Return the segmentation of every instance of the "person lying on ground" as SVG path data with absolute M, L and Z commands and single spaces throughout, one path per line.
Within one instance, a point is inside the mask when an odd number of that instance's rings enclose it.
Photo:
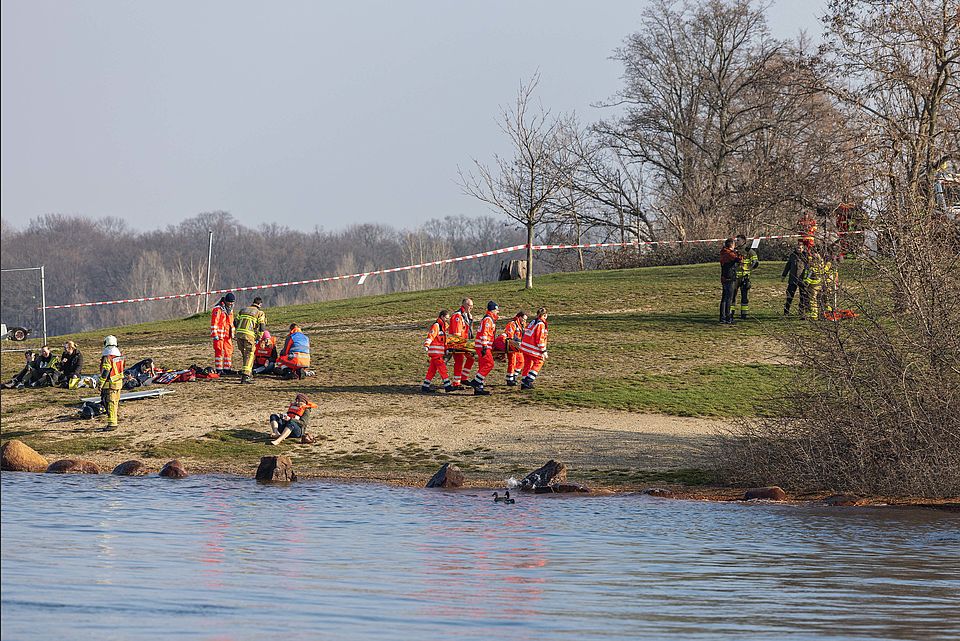
M 82 354 L 73 341 L 69 341 L 64 344 L 62 353 L 59 359 L 59 363 L 58 368 L 60 372 L 60 378 L 59 383 L 60 387 L 71 389 L 76 389 L 81 379 L 82 374 L 83 358 Z
M 25 363 L 23 368 L 7 382 L 0 385 L 4 389 L 22 389 L 29 379 L 33 368 L 36 355 L 32 350 L 28 350 L 24 354 Z
M 152 384 L 153 380 L 160 372 L 155 366 L 152 358 L 148 358 L 140 361 L 123 371 L 124 380 L 123 385 L 123 389 L 131 389 Z
M 30 377 L 26 384 L 27 387 L 37 388 L 42 387 L 55 386 L 59 381 L 60 373 L 57 368 L 59 362 L 50 347 L 45 345 L 41 349 L 39 353 L 34 360 L 34 364 L 31 369 Z
M 269 331 L 265 331 L 257 344 L 254 357 L 254 366 L 253 373 L 256 375 L 270 373 L 274 371 L 278 355 L 276 345 L 276 338 L 271 335 Z
M 275 438 L 270 442 L 276 446 L 290 436 L 301 439 L 301 443 L 312 443 L 313 439 L 307 433 L 307 428 L 310 418 L 311 410 L 319 406 L 309 401 L 304 394 L 298 393 L 286 412 L 286 417 L 276 413 L 270 416 L 271 433 Z
M 310 365 L 310 345 L 308 337 L 304 334 L 297 323 L 292 323 L 290 327 L 283 348 L 276 361 L 276 372 L 285 378 L 297 377 L 303 379 L 307 374 L 307 369 Z

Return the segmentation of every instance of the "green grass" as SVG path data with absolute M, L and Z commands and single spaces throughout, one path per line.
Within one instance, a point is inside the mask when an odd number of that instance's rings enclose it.
M 791 376 L 787 368 L 780 366 L 756 365 L 724 365 L 701 367 L 681 373 L 661 374 L 635 374 L 624 378 L 612 379 L 593 378 L 583 381 L 575 387 L 552 388 L 546 384 L 535 391 L 534 402 L 564 406 L 664 413 L 680 416 L 695 416 L 714 417 L 771 415 L 776 413 L 776 407 L 770 403 L 781 393 Z
M 269 328 L 282 337 L 285 327 L 294 320 L 302 324 L 311 339 L 315 367 L 331 377 L 305 381 L 304 392 L 320 394 L 345 390 L 386 396 L 407 393 L 420 380 L 426 363 L 419 345 L 438 308 L 456 309 L 461 298 L 471 295 L 480 311 L 487 300 L 497 300 L 504 314 L 500 327 L 520 307 L 532 313 L 539 305 L 550 309 L 550 354 L 535 394 L 513 402 L 656 412 L 686 416 L 724 416 L 767 415 L 782 411 L 779 391 L 789 375 L 788 367 L 771 363 L 783 349 L 775 337 L 782 331 L 804 331 L 802 323 L 780 319 L 783 286 L 779 281 L 780 265 L 772 262 L 755 274 L 751 294 L 752 320 L 731 327 L 718 325 L 718 269 L 714 264 L 539 275 L 532 291 L 516 281 L 348 299 L 279 308 L 271 308 L 268 291 L 265 309 Z M 206 313 L 177 320 L 156 322 L 72 335 L 93 365 L 104 334 L 116 334 L 130 362 L 152 355 L 167 368 L 211 361 Z M 21 363 L 9 357 L 3 359 L 4 375 L 9 376 Z M 504 365 L 498 362 L 492 380 L 498 383 L 503 379 Z M 164 345 L 177 345 L 176 349 L 156 350 Z

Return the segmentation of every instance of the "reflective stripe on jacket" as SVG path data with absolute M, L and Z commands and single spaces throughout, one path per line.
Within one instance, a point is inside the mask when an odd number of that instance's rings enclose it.
M 234 319 L 232 310 L 228 312 L 223 304 L 218 304 L 213 309 L 211 315 L 211 338 L 214 340 L 228 340 L 231 336 L 231 329 L 234 323 Z
M 104 387 L 108 389 L 121 389 L 124 377 L 124 366 L 125 360 L 123 354 L 117 355 L 106 355 L 101 358 L 100 369 L 100 377 Z
M 255 341 L 257 341 L 265 329 L 265 314 L 258 306 L 252 305 L 241 310 L 237 315 L 234 323 L 236 330 L 235 332 L 237 336 L 245 336 Z
M 749 252 L 743 256 L 741 260 L 738 264 L 736 274 L 737 278 L 748 278 L 753 270 L 758 268 L 760 264 L 758 257 L 755 251 L 749 249 Z
M 428 349 L 429 356 L 444 356 L 446 348 L 446 331 L 442 321 L 439 319 L 432 325 L 424 342 L 424 346 Z
M 475 346 L 477 350 L 484 348 L 492 349 L 496 328 L 496 319 L 489 311 L 481 321 L 475 342 Z
M 528 326 L 524 332 L 521 343 L 521 351 L 535 357 L 542 358 L 543 354 L 547 349 L 547 338 L 548 332 L 546 322 L 536 317 Z

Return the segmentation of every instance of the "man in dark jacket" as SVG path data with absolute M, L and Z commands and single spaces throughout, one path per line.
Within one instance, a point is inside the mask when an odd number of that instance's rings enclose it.
M 735 238 L 727 238 L 720 253 L 720 258 L 722 294 L 720 305 L 720 323 L 725 324 L 735 324 L 732 313 L 732 306 L 737 286 L 737 269 L 743 255 L 735 250 Z
M 58 369 L 59 361 L 52 351 L 48 346 L 44 345 L 34 360 L 33 366 L 29 375 L 29 379 L 26 383 L 26 387 L 45 387 L 55 385 L 59 378 L 59 373 Z
M 789 316 L 791 307 L 795 294 L 799 287 L 800 293 L 800 298 L 799 307 L 802 311 L 806 305 L 807 292 L 803 283 L 803 272 L 808 266 L 808 261 L 805 246 L 799 242 L 793 253 L 789 256 L 781 276 L 782 282 L 785 278 L 789 277 L 786 293 L 786 297 L 784 309 L 784 316 Z
M 1 387 L 5 389 L 22 389 L 30 379 L 32 371 L 35 366 L 36 356 L 35 352 L 29 350 L 24 353 L 25 362 L 24 366 L 9 382 L 3 383 Z
M 73 341 L 69 341 L 63 345 L 64 350 L 59 359 L 58 368 L 60 372 L 59 386 L 64 388 L 75 389 L 79 383 L 83 364 L 83 359 L 82 354 Z

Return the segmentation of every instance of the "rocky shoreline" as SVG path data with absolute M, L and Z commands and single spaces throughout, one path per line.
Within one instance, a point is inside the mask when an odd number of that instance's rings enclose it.
M 567 468 L 562 462 L 551 460 L 508 488 L 527 494 L 548 495 L 607 496 L 637 493 L 661 499 L 746 503 L 815 504 L 832 507 L 873 507 L 928 508 L 960 513 L 960 497 L 943 499 L 871 497 L 848 494 L 789 494 L 778 486 L 756 488 L 694 487 L 679 485 L 644 487 L 621 485 L 591 487 L 567 480 Z M 288 483 L 303 479 L 333 479 L 348 482 L 371 482 L 404 487 L 480 490 L 501 489 L 488 478 L 468 478 L 455 464 L 445 463 L 425 484 L 422 475 L 376 475 L 322 469 L 301 473 L 294 472 L 292 460 L 287 456 L 263 456 L 252 476 L 259 482 Z M 74 474 L 106 474 L 109 465 L 83 458 L 66 458 L 51 462 L 21 441 L 14 439 L 4 443 L 0 451 L 0 466 L 4 472 L 20 472 Z M 164 463 L 131 459 L 115 465 L 110 474 L 120 476 L 154 476 L 174 479 L 214 474 L 225 474 L 251 478 L 250 470 L 216 464 L 196 466 L 189 472 L 183 462 L 175 459 Z

